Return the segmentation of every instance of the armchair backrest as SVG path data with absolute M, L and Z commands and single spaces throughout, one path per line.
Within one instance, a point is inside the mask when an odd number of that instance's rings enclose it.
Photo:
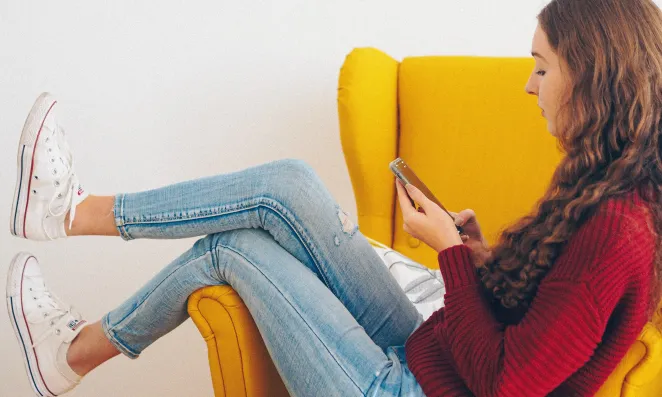
M 475 210 L 487 239 L 493 243 L 503 228 L 529 212 L 544 192 L 561 157 L 554 137 L 547 132 L 545 120 L 540 116 L 536 97 L 525 94 L 524 87 L 534 65 L 530 58 L 511 58 L 428 56 L 405 58 L 401 63 L 374 48 L 355 49 L 347 57 L 340 74 L 338 101 L 342 144 L 356 198 L 359 224 L 363 233 L 430 267 L 436 267 L 436 252 L 407 235 L 402 229 L 402 217 L 396 201 L 394 181 L 387 164 L 396 157 L 402 157 L 431 189 L 448 210 L 455 211 L 470 208 Z

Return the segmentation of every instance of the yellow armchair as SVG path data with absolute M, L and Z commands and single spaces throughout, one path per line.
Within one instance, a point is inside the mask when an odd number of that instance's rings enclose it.
M 450 209 L 472 208 L 478 213 L 487 239 L 494 242 L 502 228 L 528 212 L 543 193 L 561 156 L 554 138 L 547 132 L 544 120 L 539 116 L 535 98 L 524 95 L 524 85 L 533 65 L 532 60 L 524 58 L 444 57 L 412 57 L 399 62 L 376 49 L 362 48 L 349 54 L 341 70 L 338 95 L 341 141 L 357 203 L 358 219 L 363 234 L 382 242 L 429 267 L 436 267 L 436 253 L 402 231 L 402 218 L 396 202 L 393 178 L 386 165 L 397 156 L 403 157 Z M 212 286 L 197 291 L 189 298 L 189 312 L 207 343 L 212 379 L 216 396 L 288 396 L 251 317 L 238 295 L 229 286 Z M 647 325 L 636 342 L 596 396 L 604 397 L 660 396 L 662 392 L 662 314 Z

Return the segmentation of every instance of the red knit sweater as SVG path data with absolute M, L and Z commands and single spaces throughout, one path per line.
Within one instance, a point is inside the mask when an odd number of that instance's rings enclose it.
M 446 288 L 445 307 L 435 313 L 414 332 L 406 343 L 406 354 L 409 367 L 428 397 L 447 396 L 592 396 L 600 388 L 641 332 L 647 320 L 655 250 L 655 236 L 645 204 L 635 192 L 624 197 L 608 200 L 581 226 L 564 247 L 552 268 L 542 281 L 527 313 L 510 325 L 498 321 L 491 302 L 483 295 L 469 247 L 457 245 L 440 252 L 438 258 Z

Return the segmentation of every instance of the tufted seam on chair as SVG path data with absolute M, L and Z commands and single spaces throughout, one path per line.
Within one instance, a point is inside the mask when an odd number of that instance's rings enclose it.
M 188 297 L 188 302 L 187 307 L 189 314 L 201 333 L 204 339 L 207 340 L 210 335 L 213 337 L 213 333 L 209 324 L 200 314 L 199 305 L 200 301 L 204 296 L 208 296 L 208 291 L 204 291 L 208 288 L 203 288 L 196 291 Z M 194 313 L 196 313 L 200 316 L 195 316 Z
M 646 353 L 639 363 L 634 367 L 630 373 L 626 376 L 625 383 L 632 387 L 638 388 L 651 382 L 658 376 L 662 375 L 662 362 L 659 361 L 659 357 L 662 357 L 662 336 L 657 328 L 650 323 L 646 323 L 638 339 L 646 348 Z M 639 371 L 640 366 L 646 368 L 645 372 Z
M 227 309 L 229 307 L 240 307 L 246 305 L 240 304 L 231 304 L 228 302 L 223 302 L 223 298 L 237 294 L 228 284 L 222 286 L 210 286 L 202 288 L 193 293 L 189 298 L 188 305 L 188 311 L 203 337 L 208 344 L 208 352 L 209 350 L 209 342 L 214 341 L 215 348 L 214 355 L 218 363 L 218 367 L 223 388 L 223 395 L 228 397 L 228 392 L 226 388 L 226 375 L 223 371 L 222 358 L 219 354 L 218 341 L 211 325 L 203 314 L 200 306 L 205 301 L 214 303 L 223 310 L 229 320 L 234 334 L 235 342 L 239 352 L 238 357 L 240 363 L 239 369 L 244 380 L 242 383 L 244 396 L 248 395 L 246 387 L 246 377 L 244 365 L 243 354 L 238 338 L 238 333 L 232 315 Z
M 224 305 L 218 298 L 222 296 L 220 295 L 210 298 L 204 298 L 200 300 L 200 303 L 207 300 L 217 303 L 221 306 L 227 315 L 230 322 L 231 326 L 234 331 L 235 342 L 238 348 L 239 352 L 239 359 L 240 363 L 239 368 L 241 372 L 243 378 L 246 379 L 245 369 L 244 365 L 243 354 L 240 343 L 238 337 L 237 328 L 234 321 L 233 317 L 227 309 L 228 306 Z M 216 349 L 217 358 L 220 364 L 222 358 L 220 355 L 220 349 Z M 248 395 L 246 388 L 246 382 L 241 383 L 244 385 L 244 395 Z M 223 367 L 221 364 L 220 369 L 223 379 L 225 379 L 225 374 L 223 374 Z M 212 333 L 212 338 L 216 339 L 215 335 Z M 227 391 L 224 390 L 224 391 L 227 396 Z M 225 382 L 223 382 L 224 387 L 225 389 Z M 218 346 L 218 343 L 215 344 Z

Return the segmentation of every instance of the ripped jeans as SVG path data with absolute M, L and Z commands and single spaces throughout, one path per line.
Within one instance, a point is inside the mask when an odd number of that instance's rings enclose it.
M 256 323 L 268 350 L 291 396 L 423 396 L 423 392 L 407 366 L 403 347 L 407 339 L 422 322 L 422 318 L 369 243 L 333 198 L 312 169 L 300 160 L 280 160 L 233 173 L 200 179 L 145 192 L 117 195 L 114 211 L 117 226 L 123 239 L 171 239 L 203 236 L 186 252 L 167 266 L 123 304 L 103 317 L 101 326 L 111 343 L 128 357 L 135 358 L 148 346 L 187 320 L 187 298 L 196 290 L 208 285 L 231 285 L 243 299 Z

